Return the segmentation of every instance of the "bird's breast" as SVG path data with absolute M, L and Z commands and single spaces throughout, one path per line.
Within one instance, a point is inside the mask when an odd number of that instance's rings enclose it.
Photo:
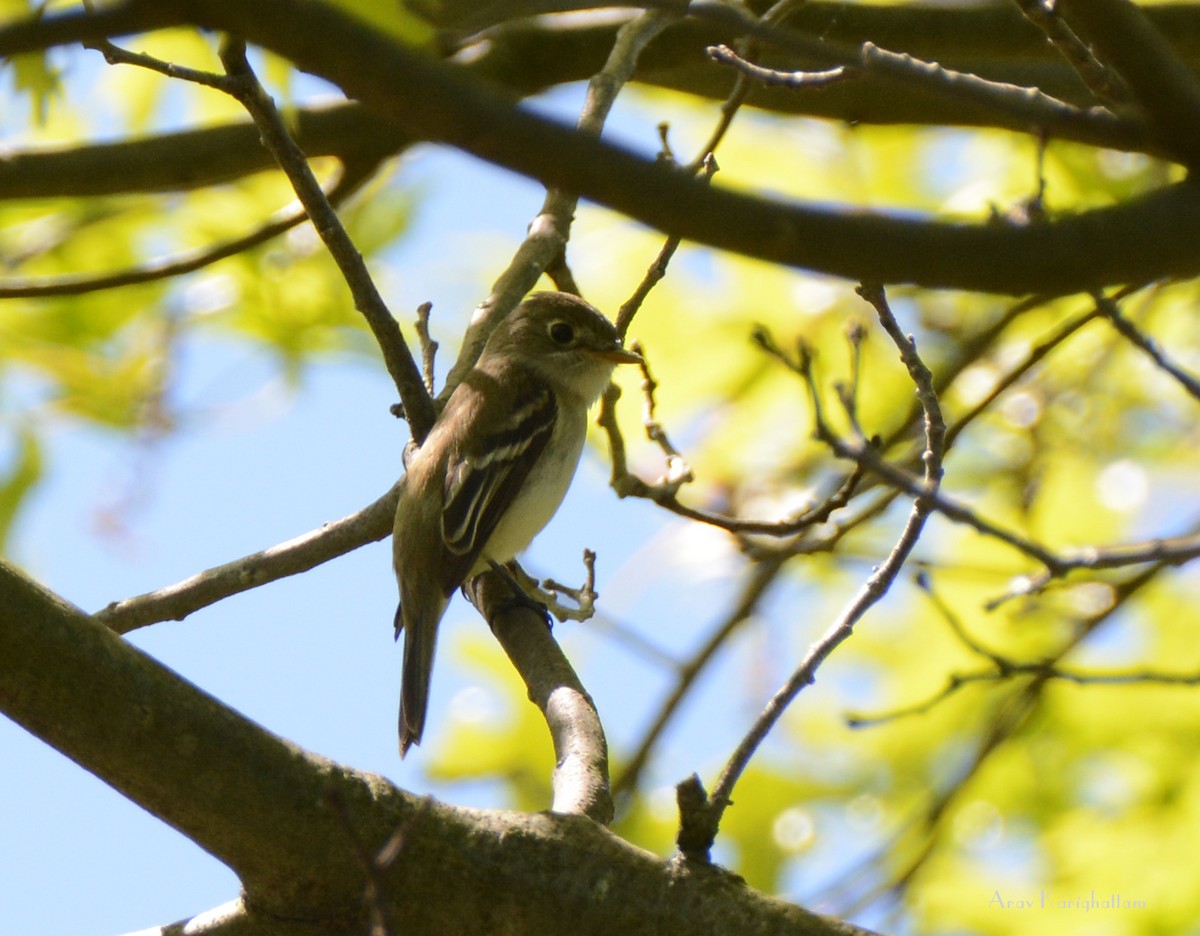
M 586 417 L 578 419 L 564 418 L 561 411 L 549 441 L 528 475 L 516 497 L 491 535 L 472 574 L 487 570 L 489 560 L 505 564 L 522 552 L 551 519 L 564 499 L 578 465 L 586 435 Z

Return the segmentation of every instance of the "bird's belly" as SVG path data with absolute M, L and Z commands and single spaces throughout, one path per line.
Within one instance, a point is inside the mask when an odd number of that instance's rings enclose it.
M 555 431 L 565 431 L 567 438 L 560 441 L 552 439 L 526 479 L 515 499 L 491 535 L 472 574 L 487 570 L 489 560 L 504 564 L 524 550 L 555 514 L 566 494 L 579 461 L 586 432 L 586 423 L 577 427 L 564 425 L 560 422 Z M 553 452 L 560 453 L 556 460 Z

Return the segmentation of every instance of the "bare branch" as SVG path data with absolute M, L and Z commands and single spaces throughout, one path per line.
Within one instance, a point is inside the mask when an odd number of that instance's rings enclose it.
M 1137 5 L 1127 0 L 1063 0 L 1057 5 L 1061 14 L 1084 35 L 1100 60 L 1117 71 L 1182 162 L 1193 170 L 1200 168 L 1200 141 L 1194 129 L 1200 124 L 1200 79 L 1180 58 L 1174 47 Z
M 435 358 L 439 345 L 431 336 L 429 329 L 430 314 L 432 309 L 432 303 L 425 302 L 418 307 L 415 328 L 422 351 L 422 369 L 426 389 L 431 396 L 434 394 Z
M 617 793 L 628 793 L 636 789 L 642 773 L 659 738 L 700 676 L 737 630 L 750 619 L 785 565 L 788 556 L 781 551 L 765 557 L 752 566 L 734 606 L 716 626 L 709 637 L 683 665 L 678 666 L 674 686 L 660 705 L 654 719 L 644 733 L 613 787 Z
M 445 399 L 475 363 L 494 326 L 506 316 L 535 285 L 542 273 L 555 263 L 565 272 L 565 249 L 579 196 L 566 188 L 550 186 L 541 209 L 531 222 L 527 236 L 514 255 L 509 265 L 492 286 L 491 292 L 475 312 L 463 340 L 458 358 L 448 374 L 440 399 Z M 638 57 L 649 42 L 677 18 L 677 13 L 648 11 L 625 24 L 620 30 L 603 69 L 592 77 L 576 128 L 585 137 L 598 137 L 619 91 L 632 76 Z
M 1153 361 L 1157 367 L 1174 379 L 1194 399 L 1200 403 L 1200 380 L 1183 369 L 1169 359 L 1158 343 L 1138 329 L 1130 320 L 1123 315 L 1115 300 L 1097 293 L 1093 295 L 1096 305 L 1097 313 L 1107 319 L 1118 332 Z
M 399 490 L 398 484 L 376 501 L 356 513 L 288 541 L 202 572 L 176 584 L 143 595 L 114 602 L 91 617 L 120 634 L 161 621 L 183 619 L 190 614 L 230 596 L 288 576 L 298 574 L 369 543 L 386 538 L 391 532 Z
M 881 48 L 870 42 L 864 42 L 861 48 L 861 68 L 868 74 L 885 74 L 894 79 L 908 81 L 927 89 L 941 90 L 946 95 L 969 100 L 1004 113 L 1014 119 L 1022 120 L 1048 134 L 1069 133 L 1074 125 L 1114 123 L 1121 120 L 1102 107 L 1083 109 L 1059 100 L 1036 89 L 993 81 L 945 67 L 935 62 L 926 62 L 907 54 L 900 54 Z
M 1052 581 L 1074 570 L 1092 570 L 1113 569 L 1156 562 L 1165 566 L 1178 566 L 1200 557 L 1200 535 L 1194 534 L 1170 538 L 1160 538 L 1145 542 L 1076 548 L 1071 552 L 1054 556 L 1054 567 L 1047 566 L 1040 573 L 1017 577 L 1003 594 L 989 600 L 984 607 L 989 610 L 994 610 L 1011 599 L 1038 593 Z
M 622 305 L 617 315 L 615 323 L 618 335 L 624 340 L 631 322 L 650 292 L 665 276 L 668 266 L 681 241 L 680 237 L 668 237 L 631 296 Z M 720 168 L 711 150 L 699 159 L 700 178 L 707 183 Z M 663 152 L 669 153 L 664 131 Z
M 493 572 L 479 576 L 465 587 L 472 602 L 482 613 L 528 689 L 530 698 L 545 715 L 555 749 L 554 796 L 551 808 L 554 812 L 586 815 L 605 825 L 613 819 L 613 804 L 609 782 L 607 742 L 593 703 L 541 615 L 534 612 L 526 602 L 515 602 L 509 586 L 503 577 Z
M 1124 104 L 1130 100 L 1130 90 L 1123 80 L 1100 62 L 1089 47 L 1080 39 L 1058 13 L 1057 7 L 1043 0 L 1014 0 L 1027 19 L 1045 33 L 1048 40 L 1079 75 L 1090 90 L 1101 100 L 1114 104 Z
M 673 234 L 760 258 L 855 279 L 1020 294 L 1035 292 L 1060 293 L 1196 272 L 1200 261 L 1188 246 L 1200 239 L 1200 193 L 1184 182 L 1121 203 L 1032 225 L 950 223 L 839 210 L 825 206 L 785 204 L 700 184 L 621 149 L 517 108 L 469 76 L 407 48 L 321 4 L 298 7 L 275 0 L 246 5 L 227 0 L 205 0 L 191 6 L 208 26 L 238 33 L 341 85 L 351 95 L 419 134 L 451 144 L 495 163 L 570 190 Z M 0 30 L 0 55 L 25 50 L 30 42 L 95 34 L 96 22 L 85 16 L 61 13 L 35 30 L 22 24 Z M 344 48 L 359 50 L 352 63 L 345 60 Z
M 986 728 L 976 744 L 970 760 L 949 785 L 933 793 L 918 822 L 924 827 L 925 843 L 903 868 L 893 873 L 890 869 L 895 863 L 891 846 L 906 832 L 900 831 L 879 854 L 888 854 L 889 879 L 855 902 L 855 907 L 865 906 L 883 893 L 895 894 L 903 890 L 932 854 L 934 831 L 952 804 L 993 755 L 1020 732 L 1040 706 L 1049 678 L 1040 671 L 996 702 Z M 1117 586 L 1114 601 L 1107 607 L 1078 621 L 1076 631 L 1043 664 L 1054 667 L 1108 621 L 1146 586 L 1154 581 L 1168 567 L 1157 563 L 1135 573 Z
M 714 888 L 712 878 L 684 874 L 579 815 L 456 808 L 406 794 L 382 778 L 332 764 L 262 729 L 0 562 L 0 711 L 197 843 L 238 874 L 246 897 L 188 925 L 189 932 L 214 933 L 289 932 L 364 933 L 363 868 L 346 840 L 348 827 L 367 854 L 396 856 L 382 873 L 385 907 L 396 932 L 494 932 L 496 920 L 517 920 L 513 933 L 555 933 L 567 918 L 585 932 L 645 932 L 648 906 L 660 931 L 716 936 L 744 927 L 785 936 L 868 936 L 867 931 L 761 894 L 746 886 Z M 347 809 L 341 817 L 327 805 L 331 783 L 339 789 Z M 390 847 L 401 829 L 402 847 Z M 528 631 L 547 633 L 537 621 Z
M 722 529 L 734 534 L 791 537 L 809 528 L 825 523 L 831 514 L 847 505 L 863 475 L 863 471 L 857 468 L 847 476 L 839 486 L 824 499 L 789 517 L 779 520 L 743 519 L 688 506 L 679 501 L 677 494 L 682 485 L 692 480 L 691 469 L 669 441 L 663 428 L 656 418 L 653 391 L 657 385 L 643 363 L 643 421 L 648 437 L 662 449 L 666 457 L 666 473 L 653 484 L 648 484 L 629 471 L 623 435 L 616 419 L 616 403 L 622 393 L 616 384 L 610 385 L 603 398 L 597 422 L 609 439 L 611 470 L 610 484 L 620 497 L 637 497 L 650 500 L 676 515 Z
M 853 728 L 872 728 L 909 717 L 926 714 L 967 685 L 1001 683 L 1021 676 L 1031 676 L 1048 681 L 1069 682 L 1080 686 L 1149 684 L 1183 686 L 1200 686 L 1200 672 L 1182 673 L 1162 671 L 1148 668 L 1132 670 L 1097 671 L 1093 672 L 1072 670 L 1050 665 L 1044 662 L 1019 662 L 1001 658 L 1004 664 L 988 669 L 948 675 L 945 687 L 924 701 L 876 715 L 846 714 L 846 724 Z
M 221 47 L 221 59 L 229 76 L 221 87 L 242 103 L 262 132 L 262 139 L 288 177 L 320 236 L 341 271 L 354 298 L 355 306 L 367 321 L 381 349 L 385 364 L 399 393 L 414 439 L 421 442 L 435 421 L 436 414 L 416 364 L 396 322 L 376 288 L 362 256 L 355 247 L 317 182 L 304 154 L 292 138 L 270 97 L 258 81 L 246 58 L 244 43 L 226 40 Z
M 947 429 L 947 445 L 951 446 L 961 433 L 967 428 L 1000 397 L 1054 350 L 1059 347 L 1077 332 L 1097 317 L 1097 309 L 1093 307 L 1081 314 L 1069 319 L 1052 333 L 1032 346 L 1022 359 L 1007 370 L 994 384 L 991 389 L 956 419 Z
M 682 486 L 694 480 L 692 470 L 686 461 L 671 443 L 662 424 L 657 420 L 655 394 L 658 384 L 650 372 L 649 363 L 643 347 L 635 342 L 632 349 L 643 356 L 640 365 L 642 376 L 643 405 L 642 422 L 647 438 L 661 449 L 666 461 L 666 474 L 657 481 L 655 485 L 663 490 L 664 495 L 672 499 Z
M 714 830 L 730 802 L 733 789 L 759 746 L 800 691 L 814 681 L 816 671 L 824 660 L 851 635 L 855 624 L 888 591 L 922 532 L 926 520 L 933 509 L 932 499 L 940 486 L 945 428 L 931 374 L 917 352 L 914 339 L 903 334 L 888 305 L 882 287 L 864 283 L 859 289 L 860 295 L 874 307 L 881 325 L 895 344 L 914 384 L 925 415 L 924 478 L 903 531 L 889 555 L 870 576 L 848 606 L 807 653 L 799 667 L 769 702 L 741 743 L 737 746 L 718 779 L 709 800 L 715 813 Z M 817 431 L 822 436 L 830 434 L 828 428 L 819 424 Z
M 257 229 L 239 238 L 169 257 L 161 258 L 121 272 L 94 274 L 76 274 L 27 280 L 12 279 L 0 282 L 0 298 L 43 298 L 79 295 L 112 288 L 146 283 L 190 273 L 253 248 L 282 234 L 308 219 L 307 211 L 301 208 L 263 224 Z M 331 205 L 338 204 L 357 189 L 378 167 L 378 161 L 371 160 L 361 165 L 345 165 L 326 195 Z
M 742 74 L 763 84 L 787 88 L 793 90 L 804 90 L 819 89 L 852 77 L 853 73 L 844 65 L 821 71 L 782 71 L 755 65 L 740 56 L 725 44 L 707 47 L 706 52 L 711 59 L 721 64 L 729 65 L 735 68 Z

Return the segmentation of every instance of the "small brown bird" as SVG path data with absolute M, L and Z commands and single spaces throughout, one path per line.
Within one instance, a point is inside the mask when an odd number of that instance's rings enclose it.
M 590 304 L 570 294 L 550 292 L 531 295 L 492 332 L 475 366 L 450 397 L 442 413 L 409 465 L 395 513 L 394 560 L 401 600 L 395 619 L 396 635 L 405 634 L 399 729 L 401 757 L 421 739 L 426 717 L 438 625 L 454 590 L 495 563 L 505 564 L 526 548 L 558 509 L 573 478 L 586 436 L 587 410 L 605 390 L 616 364 L 641 362 L 638 355 L 622 348 L 613 325 Z

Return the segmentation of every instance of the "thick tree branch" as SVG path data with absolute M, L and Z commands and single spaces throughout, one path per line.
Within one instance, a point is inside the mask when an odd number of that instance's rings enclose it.
M 366 930 L 365 877 L 354 847 L 378 852 L 403 828 L 403 841 L 380 880 L 392 925 L 408 935 L 494 931 L 499 919 L 513 935 L 557 932 L 567 919 L 576 933 L 636 936 L 674 932 L 705 934 L 773 933 L 818 936 L 861 936 L 865 931 L 758 894 L 730 875 L 685 873 L 619 839 L 584 817 L 458 809 L 407 795 L 378 777 L 341 768 L 272 736 L 7 566 L 0 565 L 0 710 L 194 841 L 238 873 L 245 888 L 243 902 L 223 908 L 235 921 L 213 933 L 361 934 Z
M 265 151 L 254 145 L 257 133 L 250 124 L 235 124 L 84 147 L 8 152 L 0 163 L 0 198 L 66 197 L 186 189 L 218 183 L 275 166 Z M 867 39 L 966 71 L 1014 84 L 1030 83 L 1076 104 L 1084 103 L 1063 80 L 996 70 L 999 63 L 1037 60 L 1044 45 L 1001 7 L 973 8 L 837 6 L 810 2 L 790 13 L 796 31 L 815 32 L 852 48 Z M 488 33 L 461 67 L 526 95 L 587 76 L 600 68 L 613 43 L 615 25 L 580 22 L 516 21 Z M 968 102 L 924 96 L 903 84 L 893 87 L 886 79 L 855 83 L 830 92 L 842 98 L 775 93 L 763 88 L 755 92 L 755 106 L 787 113 L 810 113 L 860 122 L 981 123 L 981 115 L 970 117 Z M 288 121 L 299 146 L 311 156 L 332 155 L 349 162 L 396 152 L 413 142 L 411 137 L 355 103 L 295 108 Z M 720 98 L 726 96 L 728 81 L 719 71 L 697 64 L 696 49 L 725 35 L 690 19 L 670 27 L 641 57 L 636 79 Z M 1184 4 L 1148 9 L 1152 19 L 1175 38 L 1194 64 L 1200 64 L 1200 8 Z M 1111 148 L 1138 144 L 1107 136 L 1091 141 Z M 35 25 L 34 38 L 52 41 L 55 28 Z M 96 20 L 96 35 L 105 35 L 113 20 Z M 972 67 L 974 56 L 984 57 L 992 68 Z M 803 62 L 783 60 L 780 66 L 799 67 Z
M 110 195 L 183 191 L 224 183 L 258 172 L 278 167 L 261 144 L 254 124 L 245 121 L 116 142 L 92 143 L 88 145 L 20 150 L 6 153 L 0 161 L 0 199 L 96 197 Z M 291 115 L 290 127 L 298 144 L 311 156 L 335 156 L 346 165 L 372 165 L 412 144 L 413 138 L 360 105 L 341 103 L 298 107 Z
M 1094 104 L 1071 69 L 1042 52 L 1046 43 L 1016 15 L 1002 7 L 875 6 L 808 3 L 788 17 L 789 29 L 784 47 L 764 40 L 763 60 L 779 71 L 810 71 L 857 65 L 862 44 L 868 41 L 998 83 L 1034 88 L 1081 108 Z M 1153 140 L 1148 123 L 1133 115 L 1080 117 L 1030 103 L 1018 110 L 969 95 L 946 94 L 938 78 L 924 79 L 910 69 L 898 77 L 878 68 L 865 80 L 843 82 L 815 94 L 797 94 L 787 88 L 761 87 L 754 90 L 754 106 L 783 114 L 801 114 L 866 124 L 921 124 L 999 127 L 1023 134 L 1042 126 L 1052 137 L 1113 148 L 1163 152 L 1162 142 Z M 526 94 L 579 78 L 601 62 L 614 27 L 585 22 L 568 23 L 535 20 L 510 22 L 486 33 L 462 55 L 470 69 Z M 643 55 L 636 80 L 718 100 L 730 94 L 729 78 L 696 55 L 699 50 L 746 36 L 748 19 L 730 15 L 722 25 L 690 18 L 666 31 Z
M 331 900 L 342 904 L 351 856 L 336 849 L 314 852 L 316 842 L 335 843 L 343 833 L 333 816 L 319 806 L 326 782 L 336 782 L 359 811 L 383 791 L 382 781 L 346 771 L 277 739 L 179 677 L 108 630 L 6 566 L 0 565 L 0 709 L 24 727 L 190 838 L 237 872 L 248 889 L 277 911 L 303 918 Z M 394 795 L 386 798 L 386 811 L 398 820 L 416 804 Z
M 791 30 L 770 30 L 776 41 L 776 66 L 788 70 L 821 68 L 853 63 L 864 40 L 995 81 L 1033 87 L 1081 106 L 1091 103 L 1071 68 L 1056 61 L 1036 30 L 1030 29 L 1016 12 L 1002 5 L 983 7 L 937 7 L 921 4 L 882 6 L 816 2 L 803 5 L 790 16 Z M 488 30 L 463 56 L 469 69 L 524 95 L 585 77 L 599 69 L 613 43 L 614 23 L 517 18 Z M 769 89 L 755 96 L 756 107 L 862 122 L 992 125 L 1027 133 L 1029 126 L 1018 122 L 996 122 L 998 116 L 970 101 L 949 99 L 885 79 L 843 86 L 828 96 L 799 96 Z M 694 3 L 692 17 L 669 29 L 644 58 L 636 80 L 720 99 L 728 93 L 728 81 L 718 72 L 704 66 L 696 51 L 716 42 L 731 42 L 746 34 L 751 19 L 714 4 Z M 1200 15 L 1192 3 L 1154 6 L 1147 11 L 1159 28 L 1173 37 L 1190 62 L 1200 64 Z M 1145 124 L 1127 119 L 1120 129 L 1085 125 L 1059 131 L 1063 137 L 1118 148 L 1147 146 Z M 58 25 L 45 29 L 21 30 L 21 41 L 32 45 L 44 33 L 50 42 L 62 32 Z M 767 4 L 756 1 L 748 6 L 761 11 Z M 106 24 L 128 20 L 109 17 Z
M 421 135 L 454 145 L 489 161 L 576 192 L 671 234 L 762 259 L 861 280 L 1017 294 L 1040 292 L 1059 294 L 1116 283 L 1189 275 L 1200 269 L 1200 259 L 1190 245 L 1200 239 L 1200 189 L 1183 183 L 1112 208 L 1099 209 L 1041 224 L 954 224 L 774 202 L 711 187 L 625 151 L 524 111 L 447 65 L 427 59 L 320 4 L 297 4 L 268 0 L 248 6 L 229 0 L 192 0 L 177 15 L 205 26 L 237 32 L 340 84 L 351 95 Z M 93 34 L 96 28 L 85 16 L 69 14 L 55 18 L 55 36 Z M 20 50 L 35 34 L 14 34 L 12 27 L 0 32 L 0 54 Z M 128 29 L 132 22 L 113 19 Z

